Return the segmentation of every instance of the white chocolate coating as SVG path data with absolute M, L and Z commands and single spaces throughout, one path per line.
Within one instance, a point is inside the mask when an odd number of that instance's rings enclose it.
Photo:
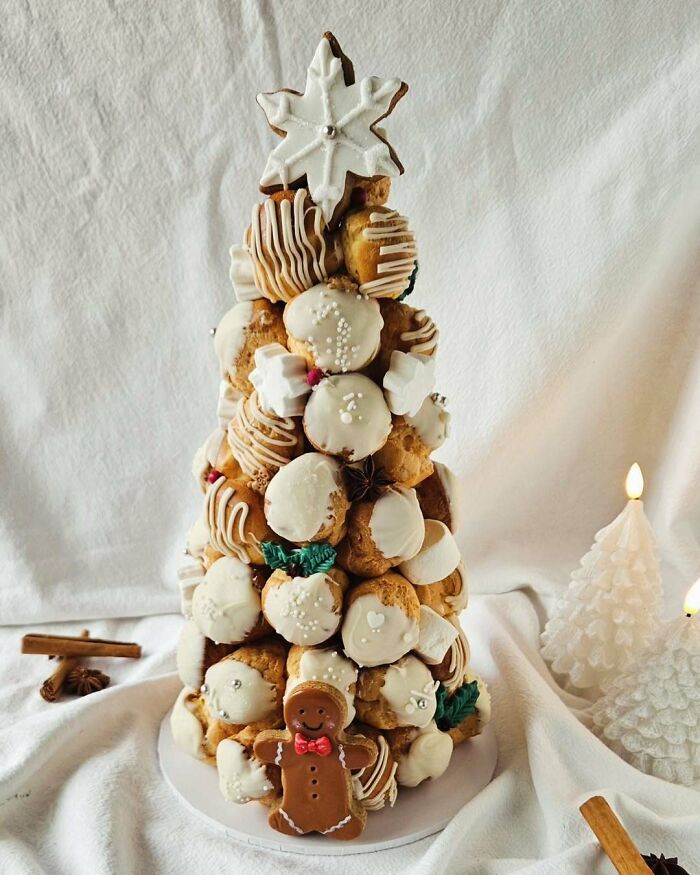
M 437 707 L 436 692 L 439 682 L 435 681 L 424 663 L 413 655 L 407 655 L 386 669 L 381 694 L 394 715 L 400 726 L 416 726 L 420 728 L 426 727 L 433 719 Z
M 426 585 L 442 580 L 454 571 L 460 563 L 460 556 L 459 549 L 450 531 L 441 521 L 433 520 L 425 520 L 425 535 L 421 550 L 412 558 L 400 564 L 400 572 L 414 585 Z
M 296 577 L 275 585 L 269 584 L 265 588 L 263 600 L 263 611 L 268 621 L 279 634 L 292 644 L 315 645 L 325 641 L 337 630 L 340 620 L 340 611 L 335 605 L 334 591 L 339 588 L 326 573 L 316 573 L 306 577 Z
M 397 780 L 400 785 L 414 787 L 428 778 L 438 778 L 444 773 L 449 765 L 453 750 L 453 743 L 449 734 L 440 731 L 433 721 L 427 727 L 416 735 L 407 754 L 399 758 L 397 773 Z
M 276 704 L 276 691 L 274 686 L 265 680 L 260 672 L 240 660 L 227 658 L 213 665 L 207 670 L 201 690 L 210 715 L 226 723 L 245 725 L 262 720 L 272 713 Z
M 285 327 L 291 336 L 307 343 L 316 366 L 328 373 L 343 373 L 362 369 L 374 359 L 379 349 L 380 337 L 383 321 L 378 303 L 356 292 L 340 288 L 330 288 L 326 283 L 321 283 L 304 292 L 287 304 L 284 314 Z
M 391 430 L 391 416 L 381 391 L 373 381 L 361 374 L 343 374 L 329 377 L 321 381 L 315 388 L 307 404 L 304 419 L 304 429 L 310 441 L 324 452 L 344 456 L 350 461 L 360 460 L 380 449 L 385 443 Z
M 234 375 L 237 361 L 245 343 L 246 332 L 253 318 L 254 310 L 253 301 L 244 301 L 235 305 L 223 316 L 216 329 L 214 337 L 214 346 L 219 362 L 221 376 Z
M 295 543 L 313 540 L 317 533 L 333 523 L 333 497 L 343 490 L 341 465 L 336 461 L 320 453 L 305 453 L 280 469 L 270 481 L 265 494 L 265 513 L 269 526 L 279 535 Z
M 281 417 L 301 416 L 305 409 L 307 397 L 311 390 L 306 378 L 307 374 L 305 360 L 302 356 L 288 352 L 280 343 L 272 343 L 257 349 L 254 354 L 256 367 L 251 373 L 249 379 L 256 388 L 261 407 L 265 410 Z
M 436 358 L 428 356 L 394 350 L 391 355 L 390 366 L 383 379 L 383 385 L 388 406 L 392 413 L 399 415 L 416 416 L 435 386 L 435 372 Z
M 261 298 L 261 294 L 255 285 L 254 268 L 248 249 L 244 245 L 236 244 L 230 248 L 231 263 L 229 276 L 238 302 L 251 301 Z
M 350 688 L 357 681 L 358 671 L 354 663 L 337 650 L 333 648 L 315 648 L 304 651 L 299 662 L 299 674 L 288 678 L 285 693 L 285 697 L 301 682 L 312 680 L 317 680 L 328 684 L 334 687 L 342 693 L 346 700 L 347 712 L 345 727 L 355 719 L 354 695 Z
M 192 616 L 203 635 L 216 642 L 231 643 L 241 643 L 258 621 L 261 610 L 260 596 L 253 582 L 251 567 L 234 557 L 224 556 L 213 563 L 207 572 L 202 583 L 195 590 L 192 600 Z
M 450 514 L 450 529 L 454 535 L 458 530 L 461 523 L 461 506 L 459 485 L 456 476 L 448 466 L 438 461 L 434 461 L 434 471 L 442 485 L 449 508 Z
M 476 705 L 479 721 L 479 729 L 481 729 L 491 720 L 491 697 L 485 681 L 470 670 L 466 674 L 465 682 L 469 683 L 476 680 L 479 694 Z
M 252 478 L 261 472 L 282 468 L 289 460 L 288 454 L 299 444 L 294 419 L 266 413 L 262 410 L 256 389 L 248 399 L 242 398 L 238 403 L 235 418 L 228 426 L 228 441 L 231 452 L 245 474 Z
M 204 739 L 204 729 L 192 710 L 192 705 L 194 697 L 191 690 L 185 687 L 179 693 L 170 716 L 170 725 L 174 741 L 177 746 L 195 758 L 204 758 L 202 743 Z
M 203 518 L 199 517 L 191 527 L 187 535 L 186 542 L 186 550 L 188 555 L 198 560 L 202 560 L 204 556 L 204 552 L 209 543 L 209 530 L 207 525 Z
M 395 662 L 411 650 L 418 643 L 419 633 L 419 626 L 417 622 L 406 615 L 399 606 L 385 606 L 374 593 L 368 593 L 355 599 L 343 615 L 342 636 L 345 653 L 359 665 L 371 667 Z
M 202 489 L 206 491 L 207 483 L 206 479 L 210 470 L 215 467 L 218 455 L 222 445 L 226 438 L 226 432 L 220 427 L 214 430 L 208 437 L 205 442 L 196 452 L 192 464 L 192 472 L 195 479 Z
M 450 425 L 450 415 L 445 406 L 445 400 L 443 396 L 434 393 L 426 398 L 415 415 L 406 414 L 405 419 L 415 430 L 424 444 L 432 451 L 439 449 L 443 444 L 449 435 Z
M 216 757 L 220 791 L 223 797 L 229 802 L 243 804 L 255 799 L 260 799 L 272 790 L 273 786 L 267 777 L 265 766 L 253 757 L 249 756 L 246 748 L 237 741 L 229 737 L 221 740 L 217 748 Z
M 195 588 L 203 581 L 206 570 L 203 564 L 198 560 L 181 567 L 177 573 L 181 599 L 181 612 L 186 619 L 191 618 L 192 610 L 192 599 Z
M 369 526 L 373 542 L 385 558 L 394 560 L 394 565 L 409 559 L 416 555 L 421 548 L 425 534 L 424 520 L 415 490 L 396 486 L 385 491 L 375 502 L 370 519 Z
M 352 776 L 353 795 L 367 811 L 379 811 L 388 803 L 390 807 L 394 806 L 398 793 L 398 789 L 395 777 L 398 765 L 395 761 L 388 772 L 386 771 L 390 754 L 389 745 L 383 735 L 378 735 L 375 742 L 378 750 L 377 758 L 368 775 L 366 768 L 360 770 Z
M 414 649 L 424 662 L 430 665 L 437 665 L 441 663 L 448 651 L 459 635 L 459 626 L 444 618 L 431 608 L 425 605 L 420 606 L 420 633 L 418 643 Z
M 217 407 L 217 416 L 219 423 L 221 429 L 225 430 L 236 412 L 237 406 L 242 394 L 236 389 L 226 380 L 221 380 L 219 389 L 219 393 Z
M 189 620 L 182 626 L 176 652 L 176 660 L 177 668 L 180 679 L 185 686 L 191 689 L 199 689 L 204 675 L 203 667 L 206 644 L 206 638 L 200 631 L 194 620 Z

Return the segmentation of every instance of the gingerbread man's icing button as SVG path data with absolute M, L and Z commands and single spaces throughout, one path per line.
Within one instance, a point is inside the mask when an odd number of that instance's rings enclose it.
M 282 770 L 283 797 L 274 805 L 269 818 L 270 827 L 291 836 L 315 832 L 341 839 L 355 839 L 363 830 L 366 820 L 366 812 L 353 796 L 350 770 L 371 767 L 377 756 L 377 747 L 370 739 L 345 735 L 343 728 L 347 718 L 345 698 L 338 689 L 322 682 L 310 681 L 301 683 L 290 692 L 284 703 L 285 731 L 266 730 L 259 733 L 254 746 L 255 755 L 261 762 L 277 764 Z

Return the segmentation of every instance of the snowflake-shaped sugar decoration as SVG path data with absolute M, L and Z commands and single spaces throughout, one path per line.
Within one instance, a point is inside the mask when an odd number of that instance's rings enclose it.
M 375 124 L 390 113 L 408 87 L 400 80 L 368 77 L 355 84 L 351 63 L 342 54 L 332 34 L 326 34 L 320 41 L 308 71 L 304 94 L 287 90 L 258 94 L 257 99 L 273 129 L 285 137 L 270 154 L 261 181 L 261 190 L 266 191 L 281 186 L 285 188 L 304 177 L 311 197 L 320 208 L 326 223 L 330 224 L 338 206 L 344 198 L 348 172 L 365 178 L 379 175 L 393 177 L 400 175 L 403 169 L 391 147 L 374 129 Z
M 388 406 L 393 414 L 415 416 L 435 386 L 435 358 L 415 353 L 405 353 L 395 349 L 391 354 L 390 367 L 383 378 L 383 385 Z
M 264 410 L 283 418 L 301 416 L 304 412 L 307 400 L 306 396 L 312 391 L 306 379 L 306 365 L 303 357 L 289 352 L 279 343 L 272 343 L 259 348 L 255 352 L 255 368 L 250 374 L 250 380 L 257 390 L 259 400 Z

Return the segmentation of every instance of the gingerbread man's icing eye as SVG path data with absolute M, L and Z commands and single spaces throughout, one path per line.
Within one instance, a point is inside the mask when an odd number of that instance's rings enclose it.
M 305 709 L 304 708 L 300 708 L 298 712 L 301 716 L 302 715 L 305 713 Z
M 318 713 L 319 715 L 323 715 L 325 712 L 323 708 L 318 708 Z

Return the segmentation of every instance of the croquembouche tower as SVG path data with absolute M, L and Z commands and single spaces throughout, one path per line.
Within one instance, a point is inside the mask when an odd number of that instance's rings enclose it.
M 286 89 L 257 96 L 273 131 L 282 138 L 269 154 L 260 185 L 265 198 L 255 205 L 241 244 L 231 248 L 231 277 L 237 301 L 212 333 L 221 376 L 216 428 L 196 455 L 193 470 L 204 495 L 204 509 L 187 536 L 188 564 L 179 572 L 185 625 L 177 649 L 178 670 L 184 686 L 172 710 L 171 725 L 176 744 L 218 769 L 220 792 L 232 803 L 261 803 L 269 808 L 269 826 L 291 836 L 315 832 L 337 839 L 353 839 L 386 806 L 401 805 L 400 790 L 440 777 L 449 767 L 454 747 L 479 733 L 489 718 L 489 693 L 469 665 L 469 647 L 458 618 L 468 602 L 465 572 L 453 534 L 458 521 L 454 476 L 431 456 L 447 438 L 449 419 L 444 398 L 434 391 L 438 330 L 426 312 L 405 302 L 416 284 L 418 248 L 407 219 L 389 206 L 390 180 L 404 171 L 380 123 L 408 90 L 402 80 L 368 77 L 356 83 L 352 65 L 331 34 L 324 34 L 312 59 L 303 93 Z

